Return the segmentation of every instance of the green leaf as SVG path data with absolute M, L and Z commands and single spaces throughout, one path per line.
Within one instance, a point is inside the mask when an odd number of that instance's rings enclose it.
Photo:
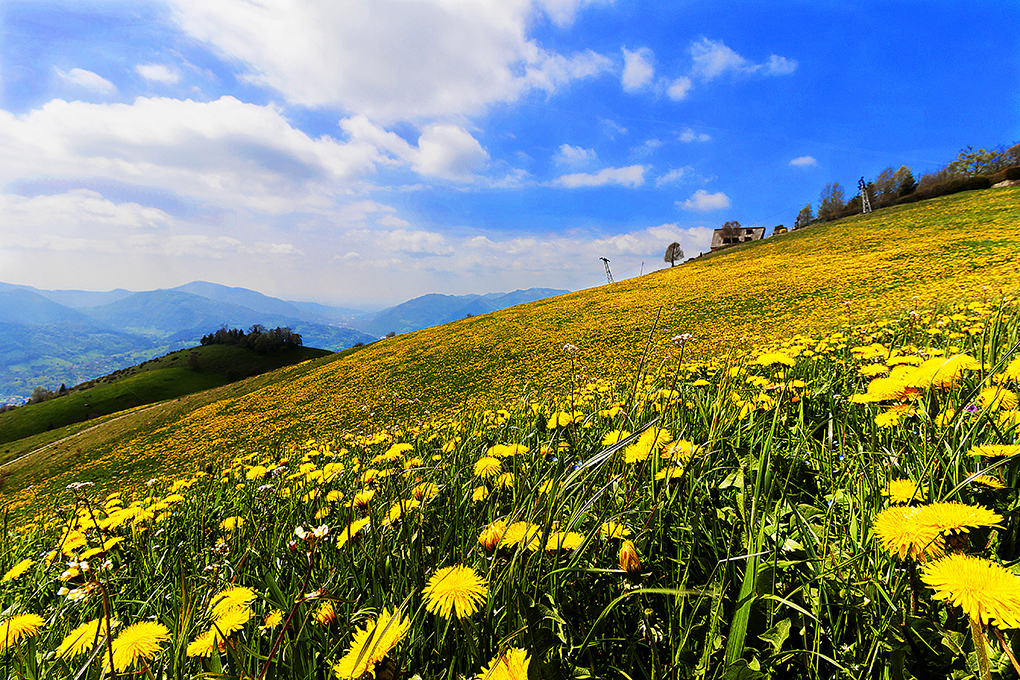
M 753 669 L 746 660 L 740 659 L 735 662 L 727 666 L 722 677 L 725 680 L 761 680 L 766 678 L 765 674 Z
M 789 636 L 791 628 L 791 623 L 790 619 L 783 619 L 774 625 L 773 627 L 762 633 L 758 637 L 771 645 L 773 654 L 778 654 L 781 650 L 783 645 Z

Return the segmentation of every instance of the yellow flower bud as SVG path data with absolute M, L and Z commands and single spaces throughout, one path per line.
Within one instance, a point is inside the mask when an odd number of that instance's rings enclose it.
M 639 574 L 641 570 L 641 562 L 635 546 L 633 542 L 629 540 L 624 540 L 619 551 L 619 560 L 620 568 L 626 572 L 629 576 L 635 576 Z

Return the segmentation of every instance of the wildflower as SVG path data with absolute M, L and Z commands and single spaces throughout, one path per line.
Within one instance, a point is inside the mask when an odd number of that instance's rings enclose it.
M 662 469 L 655 475 L 655 479 L 668 481 L 682 478 L 686 469 L 682 466 L 673 465 Z
M 932 597 L 961 607 L 972 620 L 985 624 L 993 624 L 1000 628 L 1020 628 L 1020 578 L 1004 567 L 979 557 L 960 554 L 955 554 L 933 562 L 926 566 L 921 578 L 935 592 Z
M 499 475 L 495 481 L 495 485 L 504 488 L 509 488 L 513 487 L 515 480 L 513 473 L 506 472 Z
M 219 619 L 231 610 L 246 608 L 256 599 L 256 594 L 251 588 L 243 587 L 233 587 L 222 590 L 212 598 L 212 615 L 214 619 Z
M 893 506 L 879 513 L 874 522 L 874 532 L 886 551 L 902 560 L 908 557 L 917 560 L 941 556 L 946 552 L 942 535 L 949 531 L 967 532 L 970 528 L 998 526 L 1002 519 L 997 513 L 980 506 L 973 506 L 952 502 L 943 502 L 917 507 Z
M 429 482 L 423 482 L 413 487 L 412 492 L 414 499 L 421 502 L 425 502 L 435 497 L 439 492 L 439 487 L 435 483 Z
M 985 475 L 976 475 L 970 480 L 975 483 L 993 489 L 1004 489 L 1005 485 L 996 478 Z
M 518 648 L 512 648 L 492 659 L 488 665 L 476 676 L 474 680 L 527 680 L 530 659 L 526 650 Z
M 927 500 L 927 487 L 918 485 L 909 479 L 896 479 L 890 481 L 882 491 L 882 495 L 889 498 L 890 503 L 897 504 L 909 503 L 915 501 L 923 501 Z
M 365 627 L 355 631 L 348 653 L 332 668 L 334 672 L 340 680 L 355 680 L 369 673 L 374 673 L 375 666 L 384 659 L 387 655 L 403 638 L 410 627 L 410 620 L 401 618 L 399 610 L 393 616 L 384 608 L 377 619 L 369 621 Z
M 123 630 L 113 642 L 113 666 L 116 671 L 121 672 L 140 661 L 144 662 L 160 652 L 162 644 L 171 640 L 168 628 L 156 622 L 144 621 L 135 624 Z
M 958 382 L 964 370 L 974 370 L 980 368 L 980 363 L 968 355 L 960 354 L 948 358 L 942 357 L 934 357 L 925 361 L 912 371 L 907 378 L 908 383 L 922 389 L 933 388 L 948 389 Z
M 981 456 L 987 458 L 1008 457 L 1020 454 L 1020 445 L 982 445 L 971 448 L 968 455 L 975 456 Z
M 26 558 L 15 565 L 0 578 L 0 582 L 16 579 L 28 571 L 28 569 L 35 563 L 31 558 Z
M 224 519 L 219 525 L 221 530 L 229 533 L 242 526 L 245 521 L 245 517 L 236 516 L 232 516 Z
M 328 625 L 335 622 L 337 617 L 333 603 L 329 600 L 323 600 L 313 615 L 316 621 L 321 625 L 327 626 Z
M 299 539 L 309 541 L 316 541 L 328 535 L 329 527 L 324 524 L 307 531 L 303 526 L 296 527 L 295 534 Z
M 753 364 L 763 366 L 784 365 L 790 367 L 795 366 L 795 360 L 786 353 L 778 352 L 769 352 L 763 354 L 756 358 Z
M 484 602 L 488 592 L 486 580 L 479 575 L 473 568 L 462 565 L 456 565 L 439 569 L 429 580 L 422 592 L 426 599 L 426 607 L 429 612 L 440 615 L 449 620 L 452 610 L 460 619 L 469 616 L 478 610 L 479 606 Z
M 605 434 L 601 441 L 603 446 L 608 446 L 616 444 L 630 436 L 630 432 L 626 430 L 611 430 Z
M 487 487 L 483 486 L 478 486 L 473 490 L 472 497 L 472 501 L 476 503 L 484 501 L 489 495 L 489 491 Z
M 622 543 L 619 553 L 619 563 L 621 570 L 625 571 L 629 576 L 635 576 L 639 574 L 642 567 L 640 559 L 635 546 L 633 542 L 625 539 Z
M 538 533 L 542 530 L 538 525 L 526 522 L 517 522 L 505 528 L 502 538 L 499 543 L 499 547 L 512 548 L 521 543 L 525 543 L 525 547 L 532 550 L 536 550 L 539 543 Z
M 361 509 L 361 508 L 365 508 L 375 495 L 376 491 L 373 489 L 368 489 L 357 493 L 352 500 L 353 507 Z
M 1013 409 L 1017 406 L 1018 400 L 1017 394 L 1004 388 L 997 386 L 982 389 L 977 398 L 979 402 L 991 409 Z
M 370 523 L 370 518 L 365 517 L 351 522 L 345 530 L 341 531 L 337 539 L 337 547 L 339 548 L 346 544 L 350 539 L 361 531 L 366 526 Z
M 72 658 L 91 650 L 95 644 L 104 639 L 107 632 L 106 618 L 98 618 L 78 626 L 66 635 L 56 650 L 56 656 L 60 658 Z M 114 620 L 109 623 L 111 629 L 119 625 L 118 621 Z
M 189 643 L 186 649 L 186 655 L 189 657 L 208 657 L 212 655 L 214 651 L 224 651 L 223 639 L 215 627 L 212 627 Z
M 21 640 L 35 636 L 44 622 L 43 618 L 36 614 L 18 614 L 0 622 L 0 654 L 9 647 L 19 644 Z
M 502 464 L 499 458 L 487 456 L 478 460 L 474 466 L 474 474 L 479 477 L 486 478 L 494 477 L 502 471 Z
M 507 528 L 507 523 L 503 520 L 496 520 L 483 529 L 478 538 L 478 541 L 487 551 L 492 552 L 500 543 Z
M 584 535 L 576 532 L 551 532 L 544 547 L 544 551 L 570 550 L 574 550 L 580 546 L 584 540 Z
M 278 609 L 273 609 L 265 618 L 261 629 L 266 630 L 271 630 L 278 626 L 283 620 L 283 612 Z

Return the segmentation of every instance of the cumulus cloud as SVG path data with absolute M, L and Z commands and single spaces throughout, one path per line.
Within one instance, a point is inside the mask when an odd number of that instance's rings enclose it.
M 540 6 L 529 2 L 448 2 L 433 0 L 409 3 L 398 0 L 322 0 L 297 3 L 274 1 L 254 3 L 243 0 L 169 0 L 174 17 L 184 32 L 210 45 L 224 57 L 244 64 L 246 81 L 276 89 L 291 102 L 308 107 L 334 106 L 353 114 L 364 114 L 376 121 L 416 120 L 477 113 L 494 102 L 514 101 L 528 92 L 539 91 L 551 94 L 577 80 L 612 70 L 612 60 L 590 51 L 564 55 L 544 48 L 528 34 L 538 11 L 567 24 L 587 1 L 548 0 Z
M 641 89 L 651 82 L 654 76 L 653 53 L 649 48 L 640 48 L 632 52 L 622 47 L 624 58 L 624 67 L 621 80 L 624 91 L 633 92 Z
M 728 208 L 730 205 L 730 199 L 722 192 L 710 193 L 703 189 L 698 189 L 691 197 L 684 201 L 677 203 L 678 207 L 688 211 L 705 212 L 713 211 Z
M 656 187 L 660 187 L 669 184 L 678 182 L 690 173 L 693 172 L 693 168 L 689 166 L 682 168 L 675 168 L 660 176 L 655 180 Z
M 597 155 L 594 149 L 587 149 L 577 146 L 573 146 L 566 144 L 561 144 L 553 158 L 554 163 L 561 166 L 574 167 L 583 167 L 597 160 Z
M 793 159 L 789 161 L 789 165 L 797 167 L 809 167 L 818 165 L 817 161 L 813 156 L 805 155 Z
M 678 140 L 683 143 L 698 142 L 706 142 L 711 141 L 712 137 L 705 133 L 697 133 L 692 129 L 688 127 L 683 130 L 678 136 Z
M 655 138 L 646 140 L 640 145 L 631 149 L 630 154 L 632 158 L 642 158 L 650 155 L 663 146 L 663 142 Z
M 469 180 L 487 164 L 489 155 L 472 135 L 463 129 L 453 125 L 442 124 L 427 127 L 418 141 L 418 149 L 413 164 L 414 169 L 423 175 L 461 181 Z
M 625 167 L 611 167 L 605 168 L 596 173 L 576 173 L 559 176 L 552 184 L 567 188 L 580 188 L 604 186 L 613 184 L 633 188 L 644 185 L 644 173 L 648 170 L 648 166 L 642 165 L 632 165 Z
M 162 64 L 154 63 L 136 65 L 134 69 L 137 74 L 146 80 L 166 84 L 173 84 L 178 82 L 180 78 L 179 72 L 175 69 Z
M 692 80 L 687 77 L 680 77 L 667 83 L 666 89 L 667 95 L 671 100 L 680 101 L 686 98 L 690 91 L 693 85 Z
M 55 72 L 62 80 L 71 85 L 86 89 L 97 93 L 106 95 L 111 94 L 117 91 L 116 87 L 113 83 L 94 72 L 78 68 L 73 68 L 68 73 L 56 67 Z
M 693 63 L 691 74 L 705 81 L 709 81 L 727 73 L 748 74 L 760 73 L 764 75 L 785 75 L 796 71 L 797 61 L 772 54 L 765 64 L 754 64 L 720 41 L 713 41 L 706 37 L 692 43 L 689 49 Z

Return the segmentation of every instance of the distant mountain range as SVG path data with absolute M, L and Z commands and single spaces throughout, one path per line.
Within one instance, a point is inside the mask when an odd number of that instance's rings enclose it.
M 369 343 L 388 333 L 403 333 L 568 292 L 564 290 L 534 289 L 484 295 L 426 295 L 376 313 L 306 302 L 285 301 L 250 290 L 203 282 L 194 282 L 172 289 L 135 292 L 119 289 L 107 292 L 39 290 L 31 287 L 0 283 L 0 403 L 28 396 L 35 386 L 56 389 L 61 383 L 70 386 L 199 342 L 201 337 L 223 326 L 246 329 L 257 323 L 269 328 L 285 326 L 301 334 L 306 346 L 336 351 L 361 343 Z

